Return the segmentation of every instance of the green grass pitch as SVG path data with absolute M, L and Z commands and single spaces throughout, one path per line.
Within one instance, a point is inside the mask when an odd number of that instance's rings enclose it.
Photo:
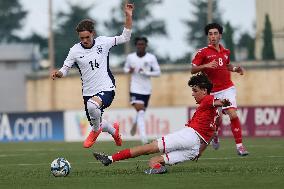
M 147 160 L 152 156 L 144 156 L 115 163 L 107 167 L 103 166 L 92 157 L 92 151 L 94 148 L 98 151 L 109 153 L 139 144 L 138 142 L 125 142 L 122 147 L 116 147 L 113 142 L 104 142 L 98 141 L 91 150 L 82 148 L 82 143 L 47 142 L 41 143 L 0 143 L 0 188 L 6 189 L 15 188 L 27 189 L 34 188 L 60 188 L 58 189 L 86 188 L 105 189 L 109 188 L 116 189 L 163 188 L 161 189 L 170 188 L 196 188 L 200 189 L 205 188 L 216 188 L 220 189 L 231 188 L 238 188 L 277 189 L 284 188 L 284 138 L 249 138 L 244 140 L 250 155 L 246 157 L 240 157 L 236 155 L 234 142 L 232 138 L 221 139 L 221 148 L 215 152 L 210 145 L 207 150 L 197 163 L 191 161 L 168 167 L 168 173 L 163 175 L 146 175 L 142 172 L 147 168 Z M 50 172 L 50 163 L 57 157 L 64 157 L 71 163 L 72 169 L 69 176 L 62 178 L 55 178 Z

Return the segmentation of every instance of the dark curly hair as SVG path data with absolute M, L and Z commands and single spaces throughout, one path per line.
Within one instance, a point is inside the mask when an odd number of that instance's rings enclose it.
M 89 19 L 85 19 L 81 20 L 78 24 L 76 28 L 76 32 L 79 32 L 77 33 L 85 31 L 89 31 L 90 33 L 94 31 L 94 28 L 95 24 L 93 20 Z
M 213 87 L 213 85 L 209 79 L 208 78 L 206 74 L 202 73 L 198 73 L 198 74 L 192 76 L 188 82 L 188 85 L 191 87 L 197 86 L 201 89 L 207 89 L 207 94 L 211 94 L 210 93 Z
M 223 27 L 217 23 L 209 23 L 211 24 L 207 24 L 204 29 L 205 35 L 208 35 L 209 30 L 212 29 L 217 29 L 221 35 L 223 32 Z
M 148 42 L 148 39 L 145 37 L 136 37 L 134 40 L 134 45 L 136 45 L 138 41 L 142 40 L 143 41 L 144 41 L 147 46 Z

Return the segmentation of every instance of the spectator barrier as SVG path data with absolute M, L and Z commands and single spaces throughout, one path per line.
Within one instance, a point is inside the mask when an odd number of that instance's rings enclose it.
M 40 113 L 0 113 L 0 142 L 9 142 L 32 141 L 50 141 L 48 140 L 57 141 L 64 141 L 64 129 L 63 116 L 63 112 L 42 112 Z

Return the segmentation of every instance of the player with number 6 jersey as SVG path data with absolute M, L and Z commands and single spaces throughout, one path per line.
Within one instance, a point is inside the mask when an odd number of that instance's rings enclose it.
M 87 19 L 81 21 L 76 28 L 80 41 L 71 48 L 62 68 L 59 70 L 54 70 L 51 74 L 52 79 L 60 78 L 66 76 L 71 67 L 76 66 L 79 70 L 82 82 L 82 90 L 86 114 L 92 128 L 83 145 L 86 149 L 92 146 L 101 132 L 107 132 L 112 135 L 117 146 L 122 146 L 122 140 L 119 131 L 119 124 L 115 123 L 112 125 L 105 120 L 101 119 L 104 109 L 110 106 L 115 96 L 115 80 L 109 68 L 109 53 L 111 48 L 119 44 L 122 44 L 130 40 L 132 24 L 132 13 L 134 9 L 134 4 L 126 4 L 124 9 L 125 15 L 125 26 L 121 35 L 112 37 L 99 36 L 95 38 L 94 21 Z

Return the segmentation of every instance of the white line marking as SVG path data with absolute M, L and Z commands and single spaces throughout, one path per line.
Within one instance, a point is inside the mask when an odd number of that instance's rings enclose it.
M 250 159 L 258 159 L 269 158 L 273 159 L 278 158 L 284 158 L 284 156 L 272 156 L 274 155 L 268 156 L 254 156 L 250 155 L 252 156 L 241 157 L 235 156 L 237 157 L 232 157 L 214 158 L 201 158 L 200 160 L 204 159 L 205 160 L 228 160 L 233 159 L 246 158 L 246 157 Z M 35 164 L 29 163 L 17 163 L 13 164 L 10 164 L 0 165 L 0 167 L 13 166 L 28 166 L 45 165 L 50 165 L 50 163 L 33 163 Z M 119 161 L 119 163 L 128 163 L 143 162 L 147 162 L 150 160 L 136 160 L 132 159 L 134 160 L 127 160 Z M 89 164 L 100 164 L 102 163 L 94 159 L 94 161 L 90 162 L 86 162 Z M 71 163 L 74 164 L 84 164 L 82 163 Z

